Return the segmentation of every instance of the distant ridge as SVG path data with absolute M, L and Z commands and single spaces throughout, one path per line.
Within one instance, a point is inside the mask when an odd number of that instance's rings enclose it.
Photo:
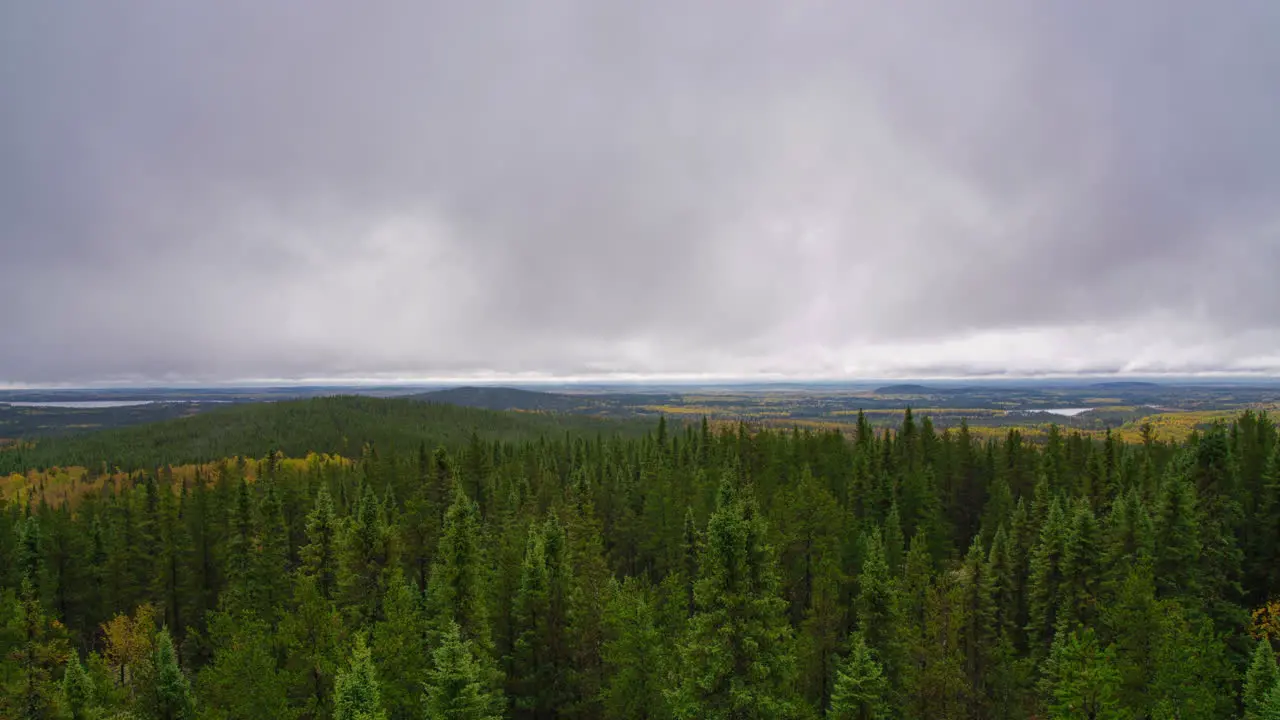
M 515 410 L 553 412 L 589 412 L 600 408 L 600 403 L 588 397 L 535 391 L 506 387 L 487 387 L 466 386 L 417 394 L 408 397 L 415 400 L 491 410 Z
M 442 403 L 418 402 L 403 398 L 375 398 L 359 396 L 337 396 L 289 401 L 235 404 L 188 417 L 63 437 L 40 438 L 33 446 L 0 449 L 0 476 L 30 468 L 73 465 L 107 465 L 133 469 L 209 461 L 232 456 L 263 457 L 270 449 L 301 458 L 309 452 L 340 454 L 354 459 L 362 456 L 364 443 L 370 443 L 381 453 L 408 453 L 420 447 L 455 446 L 468 442 L 474 432 L 481 440 L 527 441 L 563 437 L 567 433 L 584 436 L 623 434 L 633 436 L 649 431 L 650 419 L 615 420 L 581 415 L 502 412 Z
M 1161 386 L 1157 383 L 1144 381 L 1108 381 L 1089 385 L 1088 387 L 1096 389 L 1125 390 L 1158 389 Z
M 876 388 L 873 392 L 879 395 L 909 395 L 928 394 L 937 392 L 939 390 L 916 384 L 896 384 Z

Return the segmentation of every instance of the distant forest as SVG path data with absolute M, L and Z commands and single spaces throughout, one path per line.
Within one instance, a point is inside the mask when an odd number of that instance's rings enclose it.
M 849 431 L 632 421 L 491 411 L 371 398 L 333 398 L 229 408 L 178 420 L 24 444 L 0 452 L 0 479 L 14 472 L 0 505 L 0 717 L 209 719 L 778 718 L 1280 719 L 1280 445 L 1273 420 L 1250 411 L 1173 443 L 1149 435 L 1137 443 L 1052 429 L 1033 440 L 1015 431 L 980 439 L 965 424 L 943 431 L 908 411 L 894 429 L 875 428 L 859 415 Z

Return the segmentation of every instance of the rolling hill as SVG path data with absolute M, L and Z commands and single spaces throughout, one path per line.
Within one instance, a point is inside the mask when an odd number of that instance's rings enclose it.
M 619 434 L 633 436 L 647 432 L 653 425 L 650 419 L 610 420 L 581 415 L 504 412 L 402 398 L 388 399 L 348 395 L 281 402 L 254 403 L 232 406 L 184 418 L 70 436 L 46 438 L 0 451 L 0 474 L 59 465 L 97 465 L 105 463 L 127 469 L 200 462 L 231 456 L 261 457 L 274 449 L 290 456 L 302 456 L 311 451 L 358 457 L 365 441 L 384 451 L 408 452 L 425 443 L 427 447 L 465 443 L 473 432 L 483 439 L 522 441 L 573 434 L 590 436 Z

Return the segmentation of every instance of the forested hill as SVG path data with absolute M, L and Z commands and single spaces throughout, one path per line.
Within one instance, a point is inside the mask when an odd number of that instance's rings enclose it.
M 267 402 L 236 405 L 185 418 L 61 438 L 50 438 L 0 451 L 0 475 L 35 468 L 74 465 L 98 467 L 101 463 L 126 469 L 153 468 L 161 465 L 203 462 L 233 456 L 262 457 L 272 450 L 299 458 L 312 451 L 358 457 L 365 442 L 384 452 L 409 452 L 424 444 L 428 447 L 457 445 L 468 440 L 474 431 L 481 439 L 517 441 L 559 436 L 567 432 L 587 435 L 610 434 L 639 435 L 652 427 L 651 421 L 615 421 L 581 416 L 493 411 L 406 399 L 386 399 L 355 396 L 338 396 L 281 402 Z

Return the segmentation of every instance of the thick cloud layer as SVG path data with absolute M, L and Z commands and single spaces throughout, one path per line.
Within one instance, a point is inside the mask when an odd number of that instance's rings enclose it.
M 865 376 L 1024 372 L 1280 371 L 1280 5 L 1271 0 L 945 3 L 801 0 L 461 2 L 71 2 L 7 3 L 0 11 L 0 264 L 7 292 L 0 328 L 0 383 L 191 379 L 455 376 L 478 372 L 596 375 L 614 372 Z

